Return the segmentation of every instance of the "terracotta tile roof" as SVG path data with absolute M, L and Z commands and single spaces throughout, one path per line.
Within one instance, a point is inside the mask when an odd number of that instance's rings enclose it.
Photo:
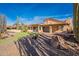
M 65 23 L 65 22 L 52 18 L 48 18 L 43 21 L 45 22 L 46 21 L 50 21 L 61 22 Z

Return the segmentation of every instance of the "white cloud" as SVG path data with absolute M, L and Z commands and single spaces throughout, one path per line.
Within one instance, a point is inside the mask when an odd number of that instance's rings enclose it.
M 43 22 L 43 21 L 42 17 L 38 16 L 33 17 L 35 18 L 23 18 L 19 19 L 24 23 L 27 24 L 38 24 Z
M 21 18 L 23 17 L 20 18 L 21 22 L 25 23 L 26 24 L 36 24 L 43 23 L 44 19 L 47 18 L 54 18 L 58 20 L 62 20 L 63 21 L 67 19 L 67 17 L 71 15 L 72 14 L 66 14 L 64 15 L 60 15 L 48 16 L 36 16 L 33 18 Z M 65 18 L 62 18 L 63 17 Z
M 26 18 L 20 17 L 19 21 L 25 24 L 36 24 L 43 23 L 44 19 L 47 18 L 54 18 L 58 20 L 62 20 L 63 21 L 67 19 L 67 17 L 71 15 L 72 14 L 66 14 L 64 15 L 59 15 L 47 16 L 36 16 L 32 18 Z M 11 25 L 15 23 L 16 22 L 11 19 L 12 18 L 7 17 L 7 21 L 8 19 L 7 23 Z M 63 17 L 64 17 L 64 18 L 63 19 Z
M 11 19 L 12 18 L 7 17 L 6 16 L 7 25 L 12 25 L 16 22 Z

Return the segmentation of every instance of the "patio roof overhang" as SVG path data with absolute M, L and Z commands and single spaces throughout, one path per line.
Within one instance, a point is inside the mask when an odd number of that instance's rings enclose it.
M 30 27 L 34 26 L 32 27 L 43 26 L 59 26 L 66 25 L 70 25 L 67 23 L 60 23 L 56 24 L 32 24 L 28 26 Z

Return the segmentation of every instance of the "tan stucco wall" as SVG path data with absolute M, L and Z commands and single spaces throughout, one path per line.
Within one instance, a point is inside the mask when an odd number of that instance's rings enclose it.
M 73 30 L 73 23 L 72 19 L 66 19 L 68 20 L 64 21 L 70 25 L 65 25 L 63 29 L 63 31 L 68 31 L 66 30 L 71 31 Z

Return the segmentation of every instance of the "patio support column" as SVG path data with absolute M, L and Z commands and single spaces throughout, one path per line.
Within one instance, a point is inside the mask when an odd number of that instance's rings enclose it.
M 40 32 L 40 26 L 38 26 L 38 32 Z
M 38 32 L 43 32 L 43 30 L 42 26 L 38 26 Z
M 41 32 L 43 32 L 43 27 L 41 25 Z
M 52 31 L 52 26 L 49 26 L 49 32 L 52 33 L 53 29 Z
M 30 30 L 33 30 L 31 28 L 30 26 Z
M 31 27 L 31 28 L 33 32 L 33 27 Z

